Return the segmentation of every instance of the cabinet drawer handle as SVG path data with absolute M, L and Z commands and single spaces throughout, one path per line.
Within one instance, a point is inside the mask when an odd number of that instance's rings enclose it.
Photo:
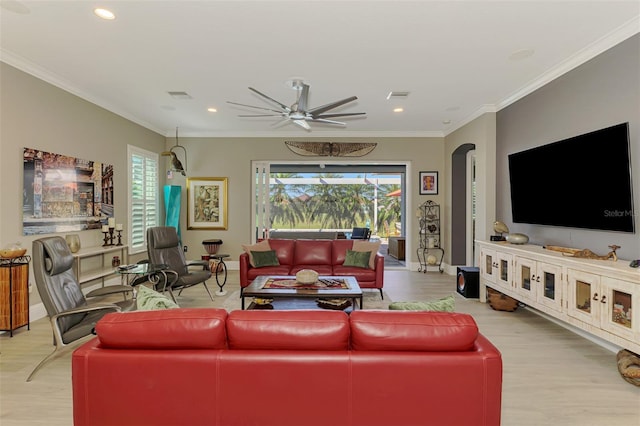
M 606 301 L 606 295 L 603 295 L 601 299 L 601 303 L 605 303 Z
M 592 299 L 595 301 L 598 301 L 598 294 L 596 293 L 595 292 Z

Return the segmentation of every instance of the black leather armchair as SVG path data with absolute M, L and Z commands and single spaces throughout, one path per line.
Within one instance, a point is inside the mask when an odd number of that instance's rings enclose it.
M 32 242 L 33 256 L 33 270 L 37 288 L 51 323 L 53 334 L 54 351 L 47 356 L 36 366 L 27 379 L 30 382 L 39 369 L 57 356 L 64 347 L 84 337 L 91 335 L 97 321 L 109 312 L 134 310 L 137 302 L 132 298 L 125 298 L 121 301 L 113 303 L 103 303 L 88 304 L 73 271 L 73 257 L 65 240 L 60 235 L 36 240 Z M 95 292 L 101 295 L 112 293 L 127 293 L 132 291 L 129 287 L 115 286 L 114 291 L 110 292 L 105 291 Z
M 169 270 L 174 272 L 177 276 L 172 280 L 163 284 L 163 288 L 157 288 L 157 290 L 162 291 L 168 290 L 175 303 L 176 300 L 174 294 L 174 290 L 179 290 L 179 294 L 184 289 L 202 283 L 212 301 L 214 300 L 206 282 L 212 275 L 207 261 L 195 261 L 187 262 L 185 258 L 183 249 L 178 237 L 176 228 L 168 226 L 147 228 L 147 247 L 149 262 L 153 264 L 162 264 L 167 265 Z

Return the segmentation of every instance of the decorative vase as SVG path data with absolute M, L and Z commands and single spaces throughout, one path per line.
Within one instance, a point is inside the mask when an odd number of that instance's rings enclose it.
M 511 233 L 506 236 L 506 241 L 512 244 L 519 244 L 517 245 L 525 244 L 529 241 L 529 237 L 527 235 L 519 233 Z
M 305 284 L 311 284 L 315 283 L 318 279 L 318 274 L 316 271 L 309 269 L 302 269 L 296 273 L 296 280 L 298 283 Z
M 81 247 L 80 239 L 78 234 L 71 234 L 65 236 L 65 239 L 72 253 L 75 253 L 79 251 Z

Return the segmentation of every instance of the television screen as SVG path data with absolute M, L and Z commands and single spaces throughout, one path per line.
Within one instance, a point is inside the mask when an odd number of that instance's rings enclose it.
M 623 123 L 611 127 L 508 155 L 512 214 L 514 223 L 524 223 L 634 233 L 634 219 L 628 123 Z

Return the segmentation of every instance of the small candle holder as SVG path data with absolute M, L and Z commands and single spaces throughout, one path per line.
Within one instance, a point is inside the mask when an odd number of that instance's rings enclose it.
M 116 230 L 117 234 L 117 242 L 116 246 L 121 246 L 123 245 L 121 240 L 122 238 L 121 234 L 122 230 Z
M 103 231 L 104 237 L 103 241 L 104 241 L 103 247 L 109 246 L 109 232 L 107 231 Z

